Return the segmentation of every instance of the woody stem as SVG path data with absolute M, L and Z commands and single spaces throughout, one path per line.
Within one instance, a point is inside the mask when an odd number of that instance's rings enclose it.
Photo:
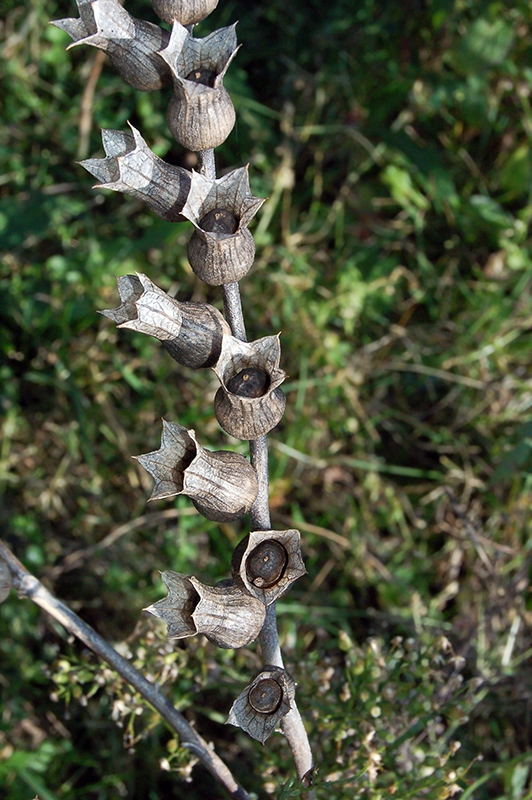
M 265 435 L 249 442 L 251 463 L 254 468 L 259 486 L 258 494 L 250 513 L 252 530 L 271 530 L 268 494 L 269 480 L 269 470 L 267 438 Z M 299 778 L 305 785 L 309 785 L 313 762 L 309 741 L 296 703 L 282 720 L 282 727 L 291 748 Z M 279 641 L 275 602 L 267 608 L 265 621 L 259 637 L 263 661 L 265 665 L 284 667 Z M 242 341 L 247 341 L 239 285 L 236 281 L 222 286 L 225 315 L 234 336 Z M 201 173 L 211 180 L 216 180 L 216 171 L 213 151 L 203 151 L 198 153 Z

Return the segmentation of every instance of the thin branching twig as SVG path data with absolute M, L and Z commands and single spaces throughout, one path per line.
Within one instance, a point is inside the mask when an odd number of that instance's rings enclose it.
M 104 639 L 66 605 L 45 588 L 43 584 L 18 560 L 4 542 L 0 541 L 0 557 L 8 566 L 12 576 L 14 588 L 18 591 L 19 597 L 28 598 L 61 624 L 69 633 L 75 636 L 111 667 L 147 701 L 179 736 L 183 746 L 190 750 L 225 788 L 229 796 L 235 800 L 252 800 L 247 792 L 239 785 L 226 765 L 206 742 L 191 726 L 180 712 L 176 710 L 157 685 L 150 682 L 123 657 Z

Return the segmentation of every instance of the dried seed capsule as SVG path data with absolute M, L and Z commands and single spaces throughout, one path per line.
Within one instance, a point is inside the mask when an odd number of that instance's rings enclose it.
M 233 578 L 236 584 L 267 605 L 272 603 L 285 593 L 295 580 L 306 573 L 301 554 L 299 531 L 291 529 L 284 531 L 253 531 L 240 542 L 233 553 L 231 566 Z
M 249 512 L 256 498 L 258 490 L 257 479 L 253 468 L 244 456 L 230 451 L 209 452 L 198 444 L 193 430 L 188 430 L 179 424 L 163 421 L 163 430 L 160 450 L 135 457 L 156 481 L 150 499 L 161 499 L 184 494 L 190 498 L 199 512 L 208 519 L 221 522 L 234 520 Z
M 166 621 L 168 628 L 168 637 L 178 639 L 197 634 L 203 634 L 216 645 L 223 648 L 237 648 L 246 646 L 254 640 L 260 632 L 265 618 L 265 606 L 254 598 L 243 592 L 230 581 L 222 581 L 218 586 L 212 587 L 203 584 L 193 576 L 188 576 L 170 571 L 164 571 L 162 578 L 168 590 L 168 596 L 144 610 Z
M 227 722 L 241 728 L 254 738 L 264 744 L 281 720 L 290 710 L 295 698 L 295 683 L 291 676 L 284 669 L 272 666 L 266 666 L 250 685 L 245 688 L 232 705 Z
M 151 0 L 153 8 L 158 16 L 168 23 L 172 23 L 176 20 L 184 26 L 193 25 L 201 21 L 205 18 L 215 9 L 218 4 L 218 0 Z
M 126 193 L 146 203 L 150 209 L 160 217 L 173 222 L 185 220 L 181 213 L 190 187 L 191 173 L 181 167 L 168 164 L 154 154 L 149 148 L 137 129 L 130 124 L 131 134 L 119 131 L 102 130 L 102 142 L 107 157 L 100 159 L 87 159 L 81 162 L 82 166 L 101 182 L 92 188 L 103 188 Z
M 119 276 L 117 281 L 121 302 L 118 308 L 102 311 L 103 315 L 115 321 L 119 327 L 128 328 L 153 336 L 158 339 L 173 358 L 179 363 L 195 369 L 212 366 L 218 359 L 221 349 L 223 335 L 227 335 L 230 330 L 228 324 L 218 310 L 205 303 L 180 302 L 171 297 L 158 287 L 143 274 Z
M 219 423 L 225 431 L 236 438 L 248 440 L 256 439 L 270 431 L 281 420 L 286 404 L 286 399 L 279 386 L 285 378 L 285 372 L 279 368 L 280 354 L 279 336 L 265 337 L 252 343 L 245 343 L 231 336 L 224 336 L 220 356 L 214 369 L 222 385 L 215 396 L 215 412 Z
M 168 45 L 170 37 L 168 32 L 151 23 L 133 18 L 121 5 L 117 0 L 76 0 L 80 14 L 80 19 L 70 18 L 55 21 L 51 23 L 66 31 L 74 41 L 71 47 L 81 44 L 91 45 L 106 52 L 110 57 L 115 67 L 124 80 L 136 89 L 143 91 L 154 91 L 160 89 L 171 81 L 171 74 L 168 66 L 159 54 L 160 50 Z
M 240 280 L 249 270 L 253 263 L 255 252 L 254 240 L 247 227 L 264 201 L 251 195 L 249 184 L 248 168 L 236 169 L 219 179 L 211 180 L 196 172 L 192 173 L 190 190 L 182 214 L 193 223 L 195 230 L 188 247 L 188 257 L 194 273 L 209 285 L 219 285 Z
M 202 39 L 193 37 L 182 24 L 175 20 L 168 46 L 159 53 L 170 69 L 172 75 L 174 91 L 168 107 L 167 120 L 170 130 L 177 141 L 190 150 L 199 151 L 216 147 L 226 139 L 235 124 L 235 110 L 230 97 L 223 85 L 223 79 L 231 61 L 237 50 L 235 25 L 223 28 Z

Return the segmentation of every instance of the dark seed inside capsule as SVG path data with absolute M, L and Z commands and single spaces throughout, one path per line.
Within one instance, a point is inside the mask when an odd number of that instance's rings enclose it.
M 246 566 L 248 575 L 252 583 L 259 588 L 269 588 L 275 585 L 281 578 L 286 568 L 288 561 L 288 555 L 283 545 L 274 540 L 266 540 L 259 544 L 248 556 Z
M 260 681 L 249 691 L 249 702 L 253 709 L 259 713 L 266 714 L 271 714 L 278 710 L 281 703 L 283 694 L 281 687 L 275 680 L 268 678 Z
M 253 398 L 257 398 L 266 394 L 270 384 L 270 379 L 266 372 L 258 368 L 247 368 L 242 370 L 225 383 L 228 391 L 241 397 Z
M 208 69 L 204 68 L 199 68 L 192 71 L 186 76 L 186 80 L 190 81 L 207 86 L 213 89 L 216 76 L 216 73 Z
M 207 213 L 200 221 L 200 228 L 207 232 L 233 234 L 237 232 L 238 228 L 238 220 L 231 210 L 218 208 Z

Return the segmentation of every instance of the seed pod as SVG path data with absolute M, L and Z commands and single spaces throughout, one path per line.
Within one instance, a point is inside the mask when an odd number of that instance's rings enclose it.
M 281 419 L 286 406 L 286 399 L 279 386 L 285 378 L 284 370 L 279 369 L 280 355 L 279 336 L 269 336 L 250 343 L 243 342 L 231 336 L 223 336 L 221 355 L 214 369 L 222 385 L 216 394 L 214 404 L 216 416 L 221 427 L 229 434 L 239 439 L 248 440 L 256 439 L 270 431 Z
M 118 327 L 132 329 L 157 338 L 169 353 L 178 363 L 194 368 L 211 367 L 220 355 L 223 336 L 230 332 L 230 328 L 221 314 L 214 307 L 204 303 L 180 302 L 171 297 L 158 287 L 143 274 L 117 277 L 117 282 L 121 303 L 116 309 L 104 310 L 102 314 L 116 322 Z
M 184 575 L 170 571 L 164 571 L 162 578 L 168 590 L 168 596 L 144 610 L 164 620 L 168 627 L 168 638 L 182 638 L 197 634 L 204 634 L 208 639 L 221 648 L 241 648 L 252 642 L 259 634 L 265 618 L 265 606 L 255 599 L 244 593 L 230 581 L 223 581 L 215 587 L 206 586 L 194 577 Z
M 184 26 L 175 20 L 168 46 L 159 53 L 170 69 L 172 75 L 174 91 L 168 107 L 167 120 L 171 132 L 178 142 L 192 151 L 201 151 L 216 147 L 224 141 L 232 130 L 236 118 L 234 106 L 228 93 L 223 85 L 223 79 L 231 61 L 237 50 L 235 25 L 215 31 L 202 39 L 191 36 Z
M 0 557 L 0 603 L 6 600 L 11 590 L 12 586 L 12 575 L 9 566 L 5 560 Z
M 52 24 L 64 30 L 74 41 L 68 48 L 81 44 L 87 44 L 102 50 L 108 54 L 121 77 L 134 88 L 143 91 L 154 91 L 160 89 L 171 81 L 170 70 L 158 52 L 167 45 L 170 37 L 168 32 L 151 23 L 135 19 L 121 5 L 117 0 L 76 0 L 80 15 L 80 19 L 70 18 L 53 21 Z
M 295 683 L 291 676 L 282 668 L 267 665 L 235 700 L 230 711 L 227 723 L 241 728 L 254 738 L 264 744 L 281 720 L 290 710 L 295 698 Z
M 92 188 L 102 188 L 125 193 L 145 202 L 152 211 L 162 218 L 172 222 L 185 220 L 181 214 L 190 186 L 191 173 L 184 168 L 168 164 L 154 154 L 149 148 L 137 129 L 130 124 L 132 134 L 111 130 L 102 130 L 102 140 L 106 158 L 90 158 L 79 163 L 101 182 Z
M 190 189 L 181 214 L 193 223 L 195 230 L 188 247 L 188 257 L 194 273 L 209 285 L 219 285 L 240 280 L 249 270 L 253 263 L 255 252 L 254 240 L 247 227 L 263 203 L 264 199 L 252 197 L 249 185 L 248 167 L 244 167 L 232 171 L 220 179 L 210 180 L 193 170 Z
M 211 452 L 206 450 L 198 444 L 193 430 L 188 430 L 180 425 L 163 420 L 163 429 L 160 450 L 135 457 L 156 481 L 150 500 L 161 499 L 181 495 L 187 495 L 201 514 L 212 521 L 223 522 L 235 520 L 248 512 L 256 499 L 258 488 L 257 479 L 253 468 L 243 455 L 228 451 Z
M 153 8 L 159 17 L 170 24 L 177 20 L 182 26 L 188 26 L 193 25 L 201 21 L 205 18 L 215 9 L 218 4 L 218 0 L 151 0 Z
M 268 606 L 287 591 L 294 581 L 306 573 L 301 553 L 299 531 L 292 529 L 284 531 L 253 531 L 239 543 L 233 554 L 231 567 L 233 578 L 236 584 Z

